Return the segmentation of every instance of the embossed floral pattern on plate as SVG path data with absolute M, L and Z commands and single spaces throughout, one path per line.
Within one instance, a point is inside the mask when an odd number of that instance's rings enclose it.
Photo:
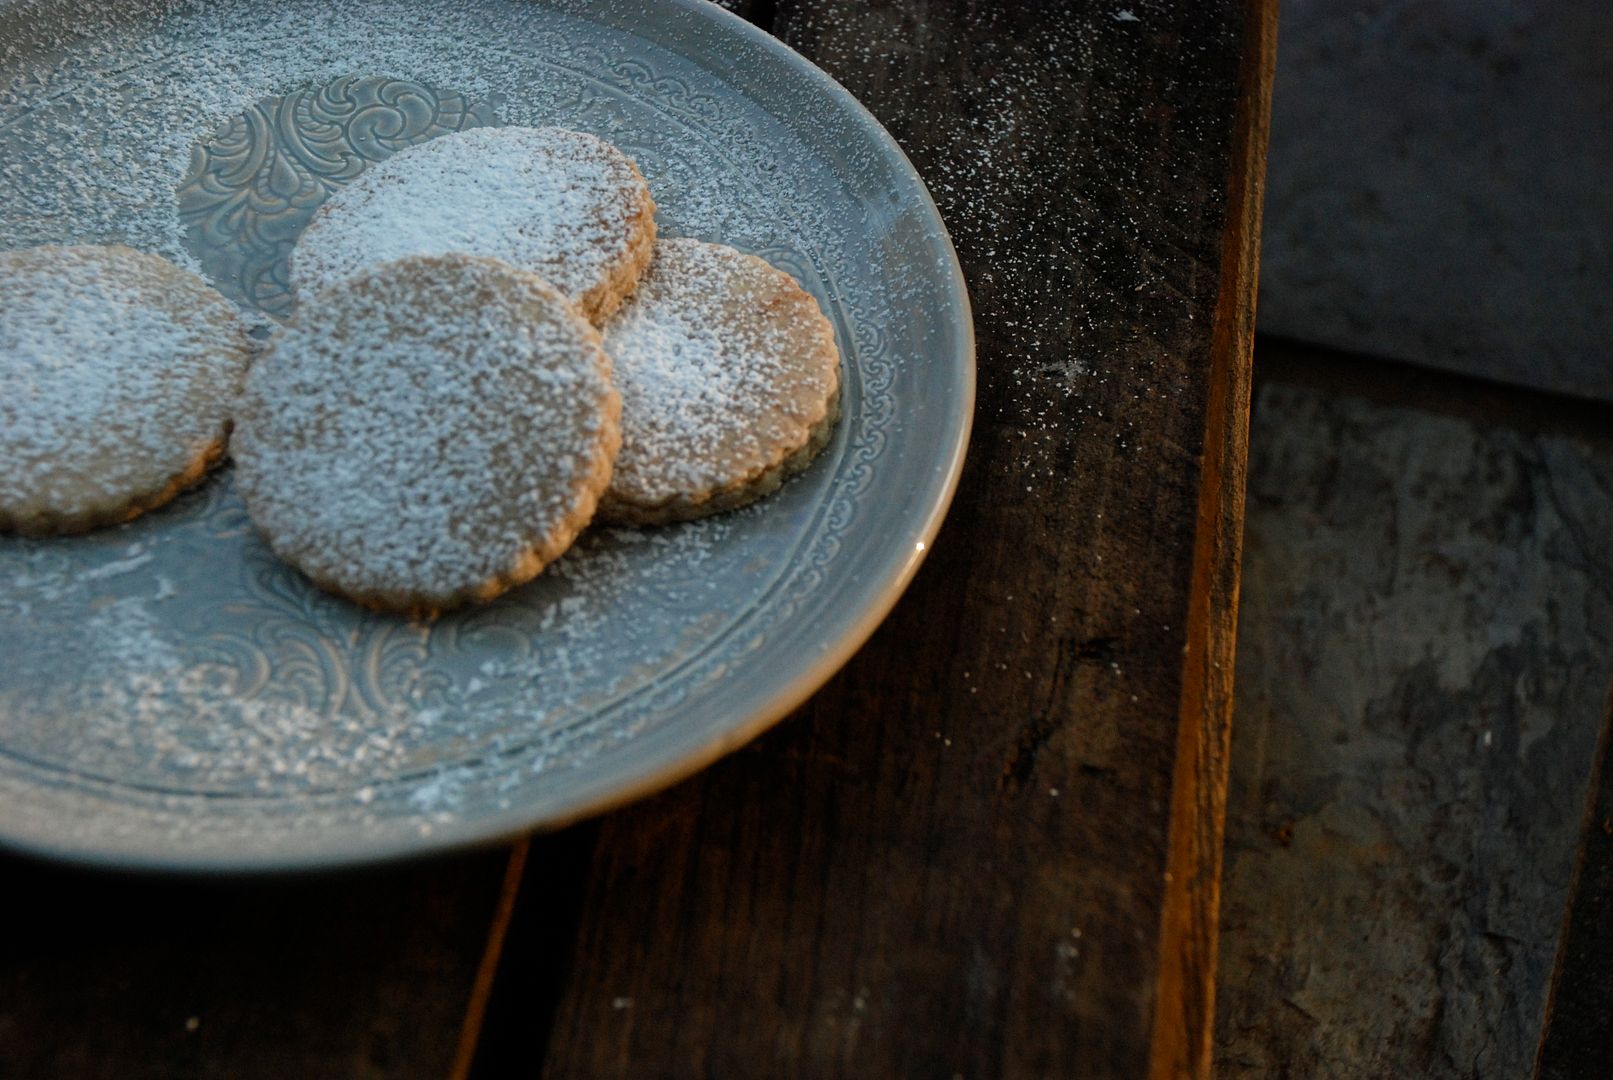
M 302 88 L 257 103 L 196 144 L 186 178 L 177 191 L 179 214 L 187 229 L 187 242 L 213 280 L 229 297 L 277 317 L 286 317 L 293 306 L 286 260 L 310 217 L 331 193 L 360 174 L 367 166 L 438 135 L 498 122 L 491 103 L 469 104 L 459 93 L 439 92 L 418 82 L 375 76 L 342 76 L 320 87 Z

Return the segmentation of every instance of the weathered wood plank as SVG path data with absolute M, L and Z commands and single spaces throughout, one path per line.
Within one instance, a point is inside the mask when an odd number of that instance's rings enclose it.
M 780 3 L 776 30 L 857 93 L 901 140 L 941 202 L 971 280 L 981 352 L 981 400 L 973 446 L 952 518 L 910 594 L 854 661 L 790 722 L 692 781 L 603 821 L 582 872 L 581 920 L 544 1058 L 547 1076 L 644 1075 L 1125 1075 L 1199 1064 L 1205 1042 L 1214 894 L 1214 796 L 1172 795 L 1176 783 L 1214 783 L 1235 579 L 1241 416 L 1247 322 L 1251 172 L 1258 136 L 1238 129 L 1239 71 L 1270 59 L 1235 3 L 1140 15 L 1103 4 L 842 3 Z M 1195 763 L 1177 772 L 1184 713 Z M 1165 878 L 1176 864 L 1194 879 L 1173 892 Z M 1202 676 L 1187 678 L 1183 649 L 1197 650 Z M 1206 462 L 1231 486 L 1206 490 Z M 1155 1028 L 1170 1024 L 1160 1057 L 1152 1057 Z M 1165 934 L 1174 934 L 1172 972 L 1161 960 Z M 1229 205 L 1229 177 L 1245 193 Z
M 1306 357 L 1262 340 L 1255 363 L 1262 383 L 1254 412 L 1223 901 L 1216 1067 L 1218 1077 L 1511 1077 L 1527 1075 L 1537 1042 L 1546 986 L 1613 659 L 1613 432 L 1607 408 L 1334 354 Z
M 325 876 L 205 880 L 112 876 L 7 858 L 0 862 L 7 895 L 9 929 L 0 948 L 0 1074 L 19 1080 L 31 1078 L 379 1078 L 438 1080 L 448 1074 L 504 875 L 506 853 L 488 852 L 400 868 Z
M 1253 344 L 1271 84 L 1275 64 L 1276 7 L 1270 4 L 1252 8 L 1244 30 L 1244 59 L 1234 131 L 1220 290 L 1212 341 L 1206 435 L 1201 470 L 1198 531 L 1184 661 L 1182 701 L 1171 812 L 1171 854 L 1166 873 L 1150 1074 L 1158 1080 L 1210 1075 L 1221 869 L 1246 481 Z
M 1613 765 L 1613 707 L 1609 706 L 1597 749 L 1591 789 L 1581 830 L 1575 868 L 1535 1064 L 1535 1080 L 1575 1080 L 1605 1073 L 1613 1056 L 1613 941 Z

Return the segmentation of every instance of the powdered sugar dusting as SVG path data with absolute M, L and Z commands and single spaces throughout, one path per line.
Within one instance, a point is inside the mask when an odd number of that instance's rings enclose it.
M 613 499 L 648 507 L 741 485 L 806 444 L 813 425 L 823 419 L 838 382 L 832 330 L 813 300 L 786 274 L 733 249 L 689 239 L 663 239 L 637 293 L 605 328 L 606 346 L 614 360 L 623 403 L 623 442 L 610 489 Z
M 589 4 L 491 4 L 438 0 L 357 0 L 335 5 L 318 0 L 283 0 L 274 4 L 227 0 L 201 5 L 170 0 L 127 0 L 114 6 L 33 1 L 8 5 L 8 33 L 0 43 L 0 126 L 6 149 L 0 156 L 0 248 L 54 242 L 123 242 L 201 272 L 188 247 L 174 201 L 197 144 L 259 102 L 354 75 L 395 78 L 454 92 L 478 109 L 495 107 L 502 123 L 526 126 L 563 125 L 591 132 L 624 149 L 655 182 L 666 224 L 691 232 L 765 245 L 791 230 L 789 174 L 710 167 L 710 149 L 690 140 L 688 130 L 660 128 L 634 100 L 585 81 L 622 60 L 619 40 L 603 53 L 591 39 L 598 31 L 564 9 Z M 679 94 L 685 85 L 676 81 L 645 89 L 660 94 Z M 827 238 L 834 223 L 815 222 L 814 231 Z M 677 61 L 661 52 L 662 67 Z M 683 79 L 693 68 L 672 68 Z
M 305 300 L 296 323 L 280 331 L 246 382 L 235 454 L 249 510 L 277 550 L 310 575 L 356 596 L 452 602 L 500 579 L 527 577 L 566 546 L 591 514 L 617 440 L 615 396 L 597 334 L 558 293 L 535 277 L 483 258 L 447 256 L 386 262 Z
M 891 580 L 893 549 L 907 563 L 923 506 L 934 507 L 969 381 L 949 250 L 905 164 L 817 78 L 691 6 L 604 0 L 131 1 L 15 0 L 0 38 L 0 249 L 46 242 L 123 242 L 193 267 L 193 236 L 174 205 L 193 152 L 240 119 L 318 120 L 282 103 L 350 78 L 407 83 L 489 122 L 586 130 L 620 147 L 653 182 L 659 222 L 669 233 L 724 241 L 789 271 L 820 300 L 848 357 L 847 422 L 824 462 L 757 508 L 653 531 L 592 529 L 538 578 L 494 601 L 419 625 L 326 595 L 280 561 L 253 529 L 231 469 L 155 514 L 63 543 L 0 537 L 0 792 L 8 839 L 128 861 L 277 865 L 417 850 L 420 835 L 463 841 L 566 815 L 630 775 L 642 778 L 732 734 L 836 644 Z M 242 214 L 239 227 L 269 250 L 293 239 L 328 185 L 210 169 Z M 265 128 L 238 147 L 249 165 L 262 137 L 292 169 L 307 148 L 338 147 L 313 173 L 338 172 L 344 131 L 306 128 L 290 141 Z M 253 218 L 257 190 L 298 208 Z
M 1219 189 L 1190 187 L 1219 172 L 1190 166 L 1223 140 L 1226 114 L 1201 107 L 1200 80 L 1231 78 L 1215 65 L 1237 52 L 1227 42 L 1181 35 L 1180 6 L 1141 0 L 1117 5 L 1075 5 L 1050 18 L 1035 5 L 996 3 L 950 7 L 945 17 L 916 21 L 904 5 L 840 2 L 801 5 L 787 20 L 790 39 L 809 43 L 815 60 L 857 92 L 876 94 L 881 117 L 904 142 L 930 187 L 967 268 L 975 317 L 994 360 L 980 368 L 994 424 L 1015 430 L 1014 482 L 1055 491 L 1070 470 L 1075 445 L 1134 447 L 1145 426 L 1128 402 L 1181 395 L 1193 385 L 1178 361 L 1185 339 L 1156 340 L 1156 329 L 1203 319 L 1200 266 L 1215 265 L 1217 252 L 1198 248 L 1197 222 L 1224 197 Z M 911 56 L 944 51 L 949 58 L 942 85 L 911 76 Z M 1228 33 L 1237 21 L 1205 19 L 1194 23 Z M 1146 244 L 1167 234 L 1167 248 L 1149 252 Z M 1174 49 L 1182 70 L 1157 60 Z M 1156 153 L 1168 131 L 1174 154 Z
M 156 258 L 123 248 L 47 247 L 0 254 L 0 523 L 110 513 L 139 497 L 157 493 L 223 438 L 234 395 L 249 354 L 233 309 L 208 287 Z
M 406 256 L 460 252 L 492 256 L 544 277 L 575 303 L 606 285 L 632 255 L 649 199 L 646 187 L 626 156 L 593 136 L 559 128 L 475 128 L 442 136 L 403 151 L 369 169 L 326 201 L 304 232 L 291 257 L 292 280 L 301 294 L 351 276 L 365 266 Z
M 172 586 L 188 603 L 153 603 L 164 584 L 135 571 L 88 579 L 73 570 L 59 543 L 17 541 L 0 585 L 0 654 L 26 671 L 61 663 L 74 677 L 28 688 L 0 682 L 6 749 L 45 763 L 69 762 L 76 775 L 239 797 L 296 795 L 342 806 L 364 804 L 404 778 L 433 770 L 448 778 L 429 798 L 410 792 L 411 806 L 440 823 L 453 817 L 462 785 L 486 782 L 487 758 L 503 758 L 501 777 L 522 778 L 569 766 L 636 730 L 632 725 L 604 733 L 573 730 L 579 717 L 640 686 L 645 676 L 721 625 L 700 612 L 719 582 L 733 579 L 744 553 L 728 542 L 733 521 L 715 521 L 652 534 L 597 530 L 537 581 L 490 606 L 451 613 L 429 627 L 353 608 L 296 578 L 252 536 L 229 476 L 207 490 L 213 501 L 158 530 L 149 523 L 90 535 L 77 545 L 103 548 L 109 564 L 131 571 L 145 559 L 213 537 L 206 558 L 184 560 Z M 247 631 L 219 629 L 212 603 L 246 616 Z M 620 666 L 623 651 L 642 659 L 644 671 Z M 270 602 L 285 590 L 295 615 Z M 487 709 L 497 709 L 499 724 L 485 723 Z M 244 568 L 247 589 L 230 575 Z

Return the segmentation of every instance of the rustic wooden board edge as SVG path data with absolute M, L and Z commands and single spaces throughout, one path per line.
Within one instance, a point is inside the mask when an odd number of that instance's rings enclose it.
M 486 942 L 467 1002 L 453 1061 L 448 1074 L 450 1080 L 466 1080 L 470 1076 L 497 973 L 516 907 L 530 846 L 530 838 L 523 838 L 512 846 L 495 908 L 490 921 Z
M 1175 765 L 1149 1067 L 1152 1079 L 1210 1076 L 1214 1021 L 1214 984 L 1246 473 L 1260 233 L 1276 44 L 1277 0 L 1249 0 L 1244 29 L 1218 293 L 1210 356 L 1211 369 Z
M 1613 786 L 1613 772 L 1607 765 L 1613 750 L 1613 695 L 1610 691 L 1592 767 L 1582 825 L 1542 1018 L 1533 1071 L 1534 1080 L 1549 1080 L 1586 1074 L 1579 1069 L 1605 1064 L 1610 1042 L 1607 1020 L 1606 962 L 1613 957 L 1613 938 L 1606 929 L 1613 921 Z

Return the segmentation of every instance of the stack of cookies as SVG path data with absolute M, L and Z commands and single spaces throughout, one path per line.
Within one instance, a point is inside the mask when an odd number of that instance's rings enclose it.
M 591 521 L 650 526 L 732 509 L 769 493 L 822 449 L 839 414 L 839 360 L 830 323 L 793 278 L 752 255 L 691 239 L 656 239 L 653 202 L 644 178 L 625 154 L 592 136 L 558 129 L 484 128 L 450 134 L 406 150 L 367 171 L 321 206 L 291 256 L 298 312 L 253 363 L 236 312 L 201 280 L 159 259 L 120 248 L 42 248 L 0 255 L 0 530 L 60 534 L 132 518 L 198 481 L 223 452 L 230 425 L 241 490 L 252 518 L 275 551 L 322 586 L 371 607 L 428 616 L 463 603 L 487 600 L 541 572 Z

